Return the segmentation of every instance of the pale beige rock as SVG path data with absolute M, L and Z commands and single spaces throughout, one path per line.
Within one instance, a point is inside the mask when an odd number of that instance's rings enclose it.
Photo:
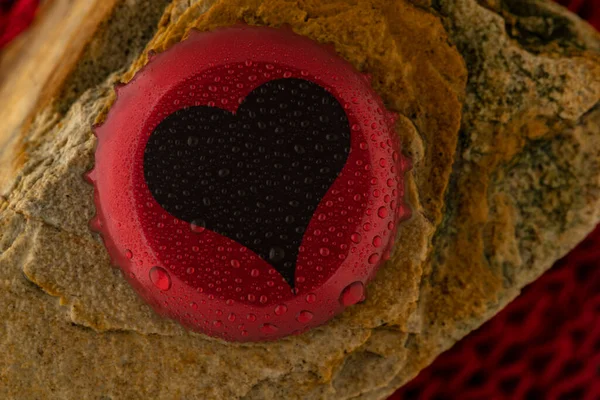
M 407 190 L 416 215 L 401 226 L 392 260 L 384 265 L 368 288 L 369 299 L 324 326 L 297 337 L 261 344 L 232 344 L 191 333 L 153 313 L 137 296 L 110 262 L 99 238 L 88 231 L 87 223 L 94 213 L 91 188 L 81 178 L 93 164 L 94 139 L 90 124 L 101 119 L 113 99 L 111 85 L 118 80 L 128 80 L 147 60 L 144 54 L 128 68 L 131 53 L 103 63 L 90 46 L 83 64 L 94 58 L 95 67 L 78 66 L 67 80 L 75 90 L 56 92 L 56 102 L 40 110 L 21 139 L 25 163 L 0 171 L 6 185 L 0 205 L 0 317 L 5 323 L 0 328 L 0 399 L 160 398 L 245 399 L 382 399 L 420 370 L 439 353 L 486 320 L 588 233 L 600 219 L 600 42 L 593 31 L 561 9 L 542 1 L 409 0 L 336 1 L 178 0 L 171 3 L 146 49 L 164 50 L 184 37 L 190 28 L 210 29 L 242 20 L 252 24 L 289 25 L 298 32 L 321 42 L 333 42 L 338 52 L 358 68 L 372 74 L 374 86 L 389 107 L 401 114 L 397 127 L 405 152 L 413 157 L 414 169 L 408 177 Z M 109 32 L 148 31 L 150 21 L 114 17 L 105 23 Z M 118 14 L 127 6 L 132 16 L 149 2 L 119 2 Z M 567 27 L 563 36 L 543 35 L 554 23 Z M 102 53 L 108 37 L 97 35 L 94 46 Z M 104 78 L 85 77 L 92 71 L 104 71 Z

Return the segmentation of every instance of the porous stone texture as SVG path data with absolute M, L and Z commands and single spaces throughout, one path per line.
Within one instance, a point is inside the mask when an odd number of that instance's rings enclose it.
M 4 185 L 0 205 L 0 319 L 0 399 L 150 398 L 261 399 L 383 399 L 460 338 L 487 320 L 582 238 L 600 221 L 600 38 L 591 28 L 558 6 L 542 0 L 369 0 L 295 1 L 279 0 L 176 0 L 170 3 L 145 51 L 130 65 L 97 58 L 97 71 L 107 71 L 105 81 L 85 77 L 90 66 L 74 68 L 67 82 L 76 82 L 77 91 L 57 90 L 55 102 L 40 110 L 20 138 L 22 147 L 11 167 L 0 171 Z M 407 193 L 415 215 L 400 227 L 392 259 L 385 264 L 368 287 L 367 302 L 351 308 L 330 323 L 301 335 L 269 343 L 247 344 L 227 343 L 188 331 L 156 314 L 137 297 L 116 268 L 112 267 L 100 239 L 87 228 L 94 213 L 93 190 L 81 177 L 93 164 L 95 140 L 90 125 L 102 121 L 114 101 L 113 83 L 129 80 L 146 63 L 148 50 L 163 51 L 185 38 L 191 29 L 210 30 L 240 22 L 277 27 L 284 25 L 319 42 L 332 44 L 341 56 L 372 77 L 373 86 L 390 109 L 400 114 L 396 129 L 414 166 L 407 178 Z M 148 2 L 122 1 L 105 23 L 110 32 L 147 31 L 150 23 L 118 18 L 119 7 L 145 8 Z M 98 42 L 117 39 L 104 35 Z

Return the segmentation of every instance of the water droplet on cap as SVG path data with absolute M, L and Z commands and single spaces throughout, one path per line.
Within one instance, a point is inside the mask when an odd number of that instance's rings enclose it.
M 363 300 L 365 291 L 364 284 L 359 281 L 351 284 L 346 287 L 342 292 L 339 300 L 342 305 L 347 306 L 353 305 Z
M 309 322 L 313 319 L 313 315 L 311 312 L 307 311 L 302 311 L 297 315 L 296 319 L 300 322 L 305 324 Z
M 218 175 L 221 177 L 225 177 L 229 175 L 230 174 L 230 170 L 226 168 L 224 168 L 218 171 Z
M 284 305 L 280 305 L 276 306 L 274 311 L 276 315 L 280 316 L 286 313 L 288 308 Z
M 359 244 L 362 238 L 360 234 L 356 232 L 351 235 L 351 240 L 355 243 Z
M 190 225 L 191 230 L 196 233 L 201 233 L 205 231 L 206 227 L 206 223 L 204 220 L 200 219 L 196 219 L 195 221 L 194 219 Z
M 187 142 L 190 147 L 194 147 L 198 145 L 199 141 L 199 139 L 197 137 L 193 136 L 189 136 Z
M 161 267 L 154 267 L 149 271 L 149 276 L 151 281 L 158 289 L 162 291 L 166 291 L 170 289 L 171 285 L 171 278 L 169 274 L 166 270 Z
M 260 329 L 262 333 L 269 334 L 273 334 L 277 332 L 278 331 L 278 327 L 272 324 L 266 323 Z
M 382 238 L 380 236 L 376 236 L 373 238 L 373 242 L 372 242 L 375 247 L 380 247 L 382 244 Z
M 306 302 L 311 304 L 315 302 L 317 298 L 315 294 L 308 294 L 306 297 Z
M 388 212 L 387 208 L 382 206 L 378 210 L 378 215 L 380 218 L 384 218 L 387 217 L 388 213 Z
M 273 262 L 278 262 L 284 259 L 285 255 L 285 251 L 281 248 L 277 247 L 272 247 L 269 252 L 269 260 Z

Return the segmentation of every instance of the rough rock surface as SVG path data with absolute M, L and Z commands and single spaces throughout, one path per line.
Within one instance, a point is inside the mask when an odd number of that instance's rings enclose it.
M 87 223 L 94 213 L 91 188 L 81 176 L 92 167 L 95 142 L 90 124 L 101 121 L 113 101 L 112 83 L 129 80 L 147 61 L 144 51 L 132 44 L 131 51 L 142 55 L 128 67 L 129 52 L 119 60 L 94 57 L 109 48 L 106 36 L 99 37 L 67 81 L 77 90 L 56 92 L 56 101 L 40 111 L 22 135 L 12 166 L 1 171 L 3 186 L 0 201 L 0 319 L 0 398 L 60 398 L 355 399 L 381 399 L 413 376 L 443 350 L 489 318 L 588 233 L 600 219 L 600 38 L 586 25 L 562 9 L 543 0 L 369 0 L 296 1 L 282 0 L 176 0 L 169 5 L 147 50 L 162 51 L 184 38 L 191 28 L 206 30 L 239 22 L 273 26 L 289 25 L 297 32 L 324 43 L 332 43 L 339 54 L 373 77 L 373 85 L 390 109 L 401 115 L 396 129 L 415 165 L 406 185 L 415 216 L 401 226 L 394 254 L 368 288 L 368 300 L 327 324 L 306 334 L 266 344 L 230 344 L 186 331 L 173 322 L 156 316 L 135 294 L 110 262 L 100 240 L 88 230 Z M 128 32 L 149 30 L 150 20 L 118 17 L 146 6 L 147 1 L 121 1 L 106 26 L 126 39 Z M 97 71 L 109 71 L 103 83 L 85 65 L 94 58 Z

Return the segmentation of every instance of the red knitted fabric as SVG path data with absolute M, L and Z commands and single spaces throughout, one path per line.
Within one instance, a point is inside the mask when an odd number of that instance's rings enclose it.
M 572 11 L 577 13 L 583 18 L 587 20 L 598 29 L 600 29 L 600 0 L 557 0 L 558 3 L 568 7 Z
M 39 0 L 0 0 L 0 50 L 30 25 L 34 17 L 39 4 Z
M 389 400 L 497 399 L 600 400 L 600 226 L 589 237 L 537 281 L 526 288 L 520 296 L 499 314 L 476 331 L 469 335 L 447 352 L 439 356 L 431 366 L 421 372 L 414 380 L 397 392 Z
M 437 358 L 431 366 L 424 370 L 412 381 L 395 393 L 389 400 L 442 400 L 446 399 L 475 400 L 521 400 L 600 400 L 600 225 L 589 237 L 538 280 L 526 288 L 519 297 L 494 318 Z M 566 5 L 600 29 L 600 0 L 561 0 L 561 4 Z

